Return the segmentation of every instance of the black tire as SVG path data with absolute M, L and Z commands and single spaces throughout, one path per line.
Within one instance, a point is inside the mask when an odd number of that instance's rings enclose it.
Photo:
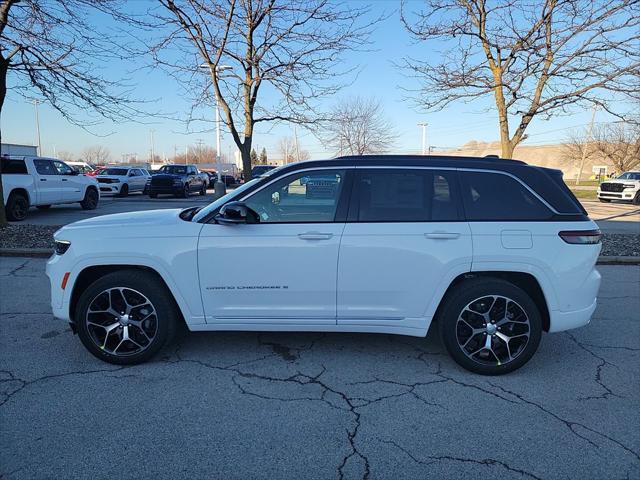
M 124 197 L 128 196 L 129 190 L 128 184 L 124 183 L 126 184 L 123 184 L 118 195 L 120 197 Z
M 92 210 L 97 208 L 99 201 L 99 195 L 97 190 L 93 188 L 88 188 L 85 193 L 84 199 L 80 203 L 82 209 L 87 210 Z
M 27 197 L 25 194 L 18 192 L 12 192 L 9 197 L 6 205 L 5 210 L 6 216 L 9 221 L 22 221 L 28 216 L 29 202 Z
M 49 205 L 40 205 L 36 206 L 36 208 L 42 210 L 46 210 L 50 208 L 51 207 L 50 203 Z
M 509 282 L 501 279 L 484 277 L 467 280 L 458 285 L 447 297 L 439 315 L 440 334 L 444 345 L 451 356 L 460 366 L 472 372 L 484 375 L 499 375 L 511 372 L 525 365 L 537 350 L 542 332 L 542 319 L 538 307 L 528 294 L 520 288 Z M 512 335 L 508 343 L 499 338 L 501 334 L 508 337 L 509 330 L 514 333 L 522 332 L 526 324 L 514 321 L 510 321 L 499 328 L 491 322 L 487 322 L 487 331 L 490 326 L 494 333 L 488 341 L 486 333 L 472 333 L 469 324 L 461 318 L 467 313 L 473 316 L 465 318 L 473 323 L 484 317 L 466 308 L 471 305 L 483 305 L 473 300 L 484 299 L 491 296 L 509 299 L 512 303 L 504 302 L 503 317 L 506 321 L 508 310 L 511 314 L 515 310 L 524 312 L 528 321 L 528 338 L 523 345 L 524 339 L 516 340 L 517 336 Z M 460 343 L 460 337 L 465 338 L 465 328 L 468 332 L 466 345 L 472 342 L 468 349 L 476 351 L 472 359 Z M 497 298 L 485 314 L 491 317 L 502 310 Z M 511 360 L 502 362 L 495 352 L 494 347 L 502 357 L 506 351 Z M 483 324 L 473 324 L 474 332 L 483 329 Z M 491 343 L 491 350 L 482 347 L 485 343 Z M 512 352 L 511 348 L 518 348 L 517 352 Z M 487 359 L 480 358 L 486 354 Z M 479 343 L 481 349 L 476 350 Z
M 149 193 L 149 197 L 151 198 L 155 198 L 153 199 L 157 198 L 158 194 L 156 193 Z
M 150 359 L 165 345 L 170 343 L 174 337 L 180 317 L 179 312 L 171 293 L 157 276 L 151 273 L 132 269 L 125 269 L 117 272 L 110 273 L 98 279 L 87 288 L 79 298 L 74 319 L 77 332 L 84 346 L 96 357 L 106 362 L 121 365 L 131 365 L 141 363 Z M 87 325 L 87 312 L 92 303 L 98 299 L 104 291 L 113 288 L 122 288 L 128 291 L 136 291 L 143 295 L 152 305 L 155 312 L 150 321 L 153 325 L 155 334 L 139 353 L 126 353 L 122 354 L 110 352 L 108 348 L 101 347 L 96 339 L 96 332 L 101 332 L 100 328 Z M 127 340 L 122 340 L 122 327 L 118 327 L 109 335 L 115 335 L 115 341 L 122 343 Z M 128 335 L 133 336 L 133 330 L 127 329 Z M 93 313 L 91 319 L 100 322 Z M 136 340 L 144 338 L 136 335 Z M 118 322 L 114 316 L 114 323 Z M 108 318 L 106 322 L 112 321 Z
M 201 196 L 205 196 L 206 194 L 206 184 L 203 183 L 202 187 L 201 188 L 199 193 Z
M 183 198 L 187 198 L 189 196 L 190 190 L 189 184 L 185 184 L 183 190 L 179 196 Z
M 632 201 L 632 204 L 635 205 L 640 205 L 640 191 L 638 191 L 634 197 Z
M 611 201 L 611 199 L 599 198 L 599 201 L 603 203 L 610 203 Z

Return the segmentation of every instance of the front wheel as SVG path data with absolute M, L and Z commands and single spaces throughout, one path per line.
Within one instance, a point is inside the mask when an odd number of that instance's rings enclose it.
M 128 184 L 123 184 L 121 187 L 119 194 L 120 197 L 124 197 L 128 196 L 129 190 Z
M 88 188 L 85 194 L 83 201 L 80 202 L 81 207 L 85 210 L 92 210 L 97 208 L 99 200 L 99 195 L 96 189 Z
M 115 364 L 126 365 L 141 363 L 148 360 L 173 338 L 179 318 L 179 313 L 170 293 L 160 279 L 151 273 L 135 270 L 121 270 L 103 276 L 88 287 L 80 297 L 74 320 L 80 339 L 85 347 L 95 356 L 104 361 Z
M 206 184 L 203 183 L 202 187 L 201 188 L 199 193 L 201 196 L 205 196 L 206 194 Z
M 440 334 L 447 351 L 458 364 L 472 372 L 485 375 L 500 375 L 516 370 L 528 362 L 538 348 L 542 330 L 542 320 L 538 307 L 528 294 L 510 282 L 496 278 L 484 278 L 470 279 L 458 285 L 454 291 L 446 300 L 440 316 Z
M 610 203 L 611 201 L 611 199 L 599 198 L 599 201 L 603 203 Z
M 633 201 L 632 199 L 632 204 L 635 205 L 640 205 L 640 191 L 638 191 L 634 197 Z

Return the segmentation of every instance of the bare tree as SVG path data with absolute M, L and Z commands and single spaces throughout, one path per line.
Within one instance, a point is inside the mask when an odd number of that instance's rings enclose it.
M 596 154 L 600 155 L 613 166 L 616 173 L 621 173 L 635 168 L 640 165 L 640 129 L 637 124 L 625 124 L 621 122 L 617 122 L 612 124 L 598 126 L 594 131 L 593 136 L 594 140 L 593 145 Z
M 57 153 L 57 158 L 65 162 L 71 162 L 75 161 L 75 157 L 72 153 L 68 151 L 62 150 Z
M 293 137 L 282 137 L 278 143 L 278 152 L 282 160 L 283 164 L 287 164 L 291 163 L 296 162 L 295 147 L 295 143 Z
M 334 150 L 340 155 L 344 154 L 357 155 L 381 153 L 389 151 L 398 137 L 392 124 L 385 116 L 379 101 L 371 98 L 353 97 L 342 101 L 333 108 L 330 119 L 325 125 L 322 137 L 323 143 Z
M 614 110 L 616 96 L 639 97 L 638 80 L 640 69 L 640 17 L 638 13 L 638 0 L 615 0 L 607 2 L 588 0 L 546 0 L 538 2 L 469 0 L 425 0 L 423 10 L 409 13 L 403 4 L 401 16 L 404 25 L 416 39 L 429 42 L 430 59 L 404 58 L 401 65 L 421 81 L 421 86 L 416 101 L 419 106 L 431 110 L 439 110 L 456 101 L 468 102 L 478 97 L 493 96 L 497 111 L 503 158 L 510 158 L 515 147 L 526 138 L 526 130 L 534 118 L 566 113 L 572 108 L 595 104 L 624 119 L 628 112 Z M 443 55 L 430 55 L 438 47 L 446 49 Z
M 218 99 L 227 128 L 241 153 L 245 178 L 250 179 L 252 142 L 256 125 L 263 122 L 287 121 L 312 126 L 318 117 L 316 100 L 334 93 L 344 85 L 345 76 L 354 69 L 341 67 L 340 58 L 344 52 L 359 48 L 367 42 L 372 23 L 366 20 L 369 7 L 358 7 L 332 0 L 226 0 L 218 1 L 186 0 L 182 1 L 160 0 L 161 7 L 153 9 L 148 14 L 155 32 L 162 28 L 166 33 L 160 41 L 148 47 L 155 64 L 165 67 L 184 84 L 187 91 L 200 91 L 193 104 L 198 105 Z M 201 74 L 201 63 L 207 70 L 208 78 Z M 264 98 L 261 91 L 269 91 L 269 98 Z
M 101 145 L 96 145 L 84 149 L 81 154 L 81 158 L 86 162 L 90 164 L 99 165 L 104 165 L 108 163 L 111 159 L 111 153 L 109 149 Z
M 68 120 L 85 128 L 96 122 L 99 117 L 118 119 L 132 115 L 135 109 L 126 92 L 127 86 L 118 81 L 109 81 L 102 75 L 108 65 L 108 60 L 115 57 L 118 50 L 112 46 L 111 36 L 99 31 L 93 23 L 105 16 L 120 18 L 119 2 L 108 0 L 53 0 L 45 2 L 38 0 L 5 0 L 0 2 L 0 115 L 7 93 L 8 78 L 11 78 L 11 93 L 28 98 L 38 97 L 45 100 Z M 4 208 L 0 208 L 0 226 L 6 223 Z M 87 117 L 93 113 L 97 117 Z

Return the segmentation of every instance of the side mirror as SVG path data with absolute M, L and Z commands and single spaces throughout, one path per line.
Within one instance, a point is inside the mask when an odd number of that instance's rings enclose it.
M 237 202 L 229 202 L 222 207 L 219 213 L 215 218 L 217 222 L 224 225 L 245 224 L 253 224 L 261 222 L 258 214 L 244 203 L 235 201 Z

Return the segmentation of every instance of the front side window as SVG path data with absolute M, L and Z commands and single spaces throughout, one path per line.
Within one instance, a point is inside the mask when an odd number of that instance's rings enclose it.
M 41 159 L 34 159 L 34 165 L 38 174 L 43 175 L 57 175 L 58 173 L 52 162 L 53 161 Z
M 458 207 L 456 203 L 455 186 L 455 172 L 423 169 L 392 170 L 384 169 L 377 169 L 368 171 L 360 172 L 358 176 L 356 193 L 358 205 L 358 212 L 357 221 L 362 222 L 412 222 L 453 221 L 459 220 Z
M 187 167 L 185 166 L 180 166 L 175 165 L 171 166 L 164 166 L 159 169 L 159 172 L 165 174 L 185 175 L 187 172 Z
M 295 174 L 276 181 L 249 197 L 244 203 L 259 214 L 261 223 L 320 223 L 333 222 L 335 217 L 339 199 L 344 184 L 345 170 L 321 170 Z
M 515 221 L 548 220 L 554 214 L 535 195 L 517 180 L 505 174 L 484 172 L 467 172 L 461 172 L 462 193 L 466 216 L 469 221 Z
M 58 174 L 63 175 L 67 175 L 72 174 L 74 170 L 71 167 L 64 163 L 60 161 L 53 161 L 54 166 L 58 173 Z

